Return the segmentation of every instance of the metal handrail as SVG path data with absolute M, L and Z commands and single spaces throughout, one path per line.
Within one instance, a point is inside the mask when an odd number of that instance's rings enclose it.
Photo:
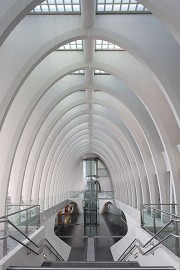
M 180 240 L 180 236 L 178 235 L 176 235 L 172 233 L 171 233 L 164 238 L 151 248 L 147 251 L 143 253 L 145 254 L 142 255 L 145 255 L 154 249 L 163 242 L 167 239 L 172 236 L 172 237 L 179 238 Z
M 14 212 L 10 214 L 8 214 L 4 216 L 0 217 L 0 219 L 6 218 L 13 215 L 26 211 L 35 207 L 40 207 L 40 205 L 34 205 L 32 206 L 31 206 L 27 208 Z M 18 206 L 20 206 L 19 204 Z
M 134 248 L 137 248 L 143 256 L 146 255 L 153 250 L 162 243 L 170 237 L 172 237 L 179 238 L 180 240 L 180 236 L 178 235 L 176 235 L 171 233 L 165 237 L 155 245 L 151 248 L 148 250 L 144 252 L 143 251 L 140 246 L 137 246 L 136 244 L 131 248 L 127 254 L 123 253 L 120 258 L 119 260 L 122 259 L 120 260 L 124 260 L 130 253 Z M 139 241 L 140 242 L 138 239 L 135 239 L 133 242 Z M 124 254 L 124 258 L 123 256 Z
M 138 240 L 140 239 L 135 238 L 125 251 L 123 253 L 118 260 L 118 261 L 122 261 L 123 260 L 132 252 L 134 248 L 137 248 L 143 256 L 146 255 L 153 250 L 162 243 L 170 237 L 172 237 L 179 238 L 180 240 L 180 236 L 178 235 L 176 235 L 171 233 L 165 237 L 155 245 L 153 246 L 148 250 L 144 252 L 143 252 L 142 248 L 144 247 L 140 241 Z M 139 242 L 141 246 L 139 246 L 135 243 L 138 242 Z M 131 248 L 131 246 L 134 242 L 134 244 Z M 127 251 L 129 252 L 127 253 L 126 253 Z M 129 251 L 127 250 L 129 249 Z
M 13 227 L 21 234 L 31 243 L 39 249 L 40 249 L 40 246 L 39 246 L 33 241 L 25 234 L 15 225 L 8 219 L 4 217 L 5 218 L 1 217 L 0 223 L 8 223 Z M 2 237 L 0 237 L 0 240 L 4 240 L 8 238 L 9 237 L 17 242 L 28 249 L 30 251 L 37 255 L 39 255 L 39 253 L 35 251 L 31 248 L 25 244 L 21 241 L 12 236 L 12 235 L 7 234 Z M 51 248 L 48 245 L 43 245 L 46 246 L 53 255 L 59 260 L 63 260 L 63 259 L 59 253 L 57 251 L 47 239 L 43 240 L 46 241 L 51 247 Z M 56 250 L 55 251 L 54 253 L 51 249 L 52 248 L 52 249 Z M 33 208 L 31 207 L 27 208 L 29 209 Z M 18 211 L 18 213 L 23 211 L 20 211 L 22 210 Z M 55 252 L 56 252 L 58 254 L 56 255 Z M 8 216 L 12 215 L 10 214 L 11 215 L 6 215 Z M 26 208 L 25 210 L 27 210 Z M 14 212 L 13 214 L 15 214 Z
M 128 247 L 124 253 L 122 254 L 118 260 L 119 261 L 121 261 L 125 259 L 131 252 L 134 248 L 136 248 L 140 249 L 139 246 L 136 245 L 136 241 L 140 242 L 139 239 L 135 238 L 132 242 Z M 131 246 L 134 242 L 134 244 L 131 248 Z M 126 251 L 128 251 L 127 255 L 126 252 Z M 130 249 L 128 252 L 129 247 Z
M 135 243 L 138 239 L 135 238 L 126 249 L 123 253 L 123 255 L 122 253 L 119 259 L 117 260 L 120 261 L 125 258 L 123 258 L 123 257 L 131 246 L 131 245 Z M 130 252 L 129 250 L 128 255 Z
M 160 209 L 152 208 L 148 205 L 145 205 L 145 204 L 141 206 L 141 210 L 144 208 L 149 208 L 156 212 L 160 212 L 167 215 L 172 216 L 179 218 L 180 218 L 180 216 L 175 215 L 177 214 L 170 213 Z M 162 205 L 175 205 L 173 204 L 159 204 Z M 159 205 L 157 204 L 151 204 L 154 205 Z
M 160 204 L 141 204 L 141 206 L 148 205 L 178 205 L 175 203 L 170 204 L 168 203 L 169 204 L 164 203 Z
M 6 222 L 10 224 L 12 226 L 20 233 L 26 238 L 34 245 L 39 248 L 39 246 L 26 235 L 15 225 L 9 220 L 7 219 L 3 220 L 1 220 L 0 223 Z M 7 237 L 6 238 L 11 235 L 6 235 Z M 2 240 L 1 237 L 0 240 Z
M 40 254 L 32 249 L 28 246 L 26 245 L 22 242 L 16 238 L 10 235 L 7 235 L 2 237 L 1 236 L 0 240 L 3 240 L 9 237 L 11 238 L 20 244 L 25 247 L 30 251 L 39 256 Z M 47 241 L 50 246 L 56 251 L 57 255 L 54 253 L 48 245 L 42 245 L 45 246 L 47 249 L 48 247 L 48 249 L 58 260 L 63 261 L 65 260 L 61 257 L 61 256 L 56 250 L 50 243 L 46 238 L 44 241 Z M 39 249 L 40 247 L 38 246 L 30 240 L 30 242 L 31 242 L 37 246 Z M 29 240 L 29 239 L 27 236 L 26 238 Z M 60 256 L 60 260 L 59 258 Z
M 16 241 L 20 244 L 22 245 L 32 252 L 37 255 L 39 255 L 39 254 L 28 246 L 26 245 L 22 242 L 14 237 L 10 235 L 6 236 L 9 237 Z
M 140 247 L 141 246 L 143 248 L 147 246 L 148 244 L 152 242 L 152 240 L 156 238 L 158 234 L 159 234 L 167 227 L 173 222 L 180 222 L 180 220 L 172 219 L 161 229 L 149 240 L 143 245 L 140 241 L 139 239 L 135 238 L 126 249 L 123 253 L 118 260 L 122 260 L 126 258 L 135 247 L 136 247 L 140 250 L 142 255 L 145 255 L 151 251 L 155 248 L 160 244 L 170 237 L 173 236 L 171 237 L 179 238 L 180 240 L 180 236 L 175 234 L 171 233 L 161 240 L 155 245 L 151 248 L 145 252 L 144 253 Z M 141 245 L 139 246 L 137 246 L 136 242 L 137 242 Z M 128 252 L 126 255 L 127 250 Z
M 39 253 L 38 253 L 22 242 L 16 238 L 8 234 L 2 237 L 0 237 L 0 240 L 3 240 L 8 238 L 9 237 L 11 238 L 20 244 L 25 247 L 30 251 L 39 256 Z M 49 250 L 58 260 L 63 260 L 63 259 L 59 253 L 57 251 L 47 239 L 43 240 L 49 243 L 48 244 L 52 247 L 51 248 L 47 245 L 43 245 L 46 246 Z M 39 246 L 27 236 L 21 231 L 11 222 L 8 220 L 3 220 L 5 221 L 0 221 L 1 223 L 4 222 L 8 222 L 19 232 L 34 245 L 38 248 L 40 248 L 40 246 Z M 53 248 L 57 254 L 57 255 L 50 249 Z M 59 258 L 60 256 L 60 259 Z
M 168 223 L 155 234 L 151 239 L 147 241 L 147 243 L 143 245 L 143 248 L 147 246 L 152 240 L 156 238 L 159 233 L 160 233 L 173 222 L 180 222 L 180 220 L 172 219 L 168 222 Z
M 60 260 L 60 261 L 64 261 L 64 259 L 62 257 L 53 246 L 46 238 L 44 241 L 46 241 L 51 246 L 51 248 L 53 248 L 57 254 L 57 255 L 49 247 L 48 245 L 45 245 L 53 254 L 58 260 Z M 59 259 L 58 256 L 61 258 Z M 59 255 L 57 256 L 57 255 Z

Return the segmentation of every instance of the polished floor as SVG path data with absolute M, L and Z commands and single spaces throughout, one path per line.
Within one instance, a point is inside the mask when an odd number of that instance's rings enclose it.
M 99 215 L 99 221 L 97 226 L 92 226 L 88 225 L 84 226 L 84 219 L 83 215 L 80 215 L 75 213 L 73 214 L 66 215 L 61 219 L 67 224 L 60 224 L 55 227 L 55 231 L 56 235 L 72 247 L 70 255 L 68 261 L 87 261 L 87 245 L 89 237 L 93 238 L 94 242 L 95 257 L 95 261 L 113 261 L 113 259 L 110 248 L 113 244 L 120 240 L 127 232 L 127 226 L 118 215 L 108 213 Z

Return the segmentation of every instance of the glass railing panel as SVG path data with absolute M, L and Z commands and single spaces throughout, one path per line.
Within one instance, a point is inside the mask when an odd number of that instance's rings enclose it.
M 98 199 L 113 199 L 114 197 L 114 192 L 112 191 L 101 191 L 99 192 L 98 193 Z
M 38 228 L 40 224 L 39 225 L 40 219 L 40 209 L 39 205 L 31 206 L 33 205 L 7 205 L 6 211 L 7 215 L 6 216 L 1 218 L 0 220 L 4 223 L 4 235 L 8 235 L 11 236 L 3 240 L 0 240 L 0 246 L 3 251 L 3 255 L 7 254 L 8 253 L 15 247 L 19 244 L 16 240 L 12 239 L 12 237 L 16 239 L 21 242 L 26 239 L 26 236 L 28 236 Z M 5 221 L 8 220 L 8 222 Z
M 177 255 L 179 256 L 180 254 L 180 245 L 179 241 L 180 231 L 180 217 L 175 215 L 173 214 L 175 213 L 169 213 L 162 210 L 161 209 L 153 208 L 152 207 L 147 205 L 143 205 L 141 208 L 141 219 L 142 227 L 146 230 L 150 232 L 158 240 L 173 252 Z M 157 205 L 158 207 L 161 205 Z M 168 206 L 170 205 L 166 205 L 164 206 Z
M 26 239 L 26 237 L 22 235 L 19 231 L 15 230 L 14 226 L 8 225 L 8 234 L 18 240 L 22 242 Z M 19 243 L 13 239 L 9 237 L 7 239 L 7 254 L 15 248 Z M 26 233 L 26 231 L 25 226 L 18 226 L 18 228 L 22 231 L 20 232 Z
M 149 207 L 144 207 L 141 209 L 142 219 L 142 224 L 143 228 L 144 228 L 149 231 L 153 233 L 155 230 L 154 224 L 153 213 Z
M 40 211 L 39 207 L 35 207 L 30 209 L 27 211 L 27 222 L 28 230 L 28 234 L 34 232 L 40 225 Z
M 179 243 L 179 239 L 177 239 L 173 237 L 170 237 L 164 241 L 163 244 L 170 250 L 175 254 L 176 254 L 176 242 L 178 241 Z
M 99 191 L 97 194 L 96 191 L 95 190 L 95 196 L 97 195 L 99 200 L 100 199 L 113 199 L 114 197 L 114 192 L 112 191 Z M 84 191 L 70 191 L 68 192 L 68 196 L 66 197 L 71 198 L 78 198 L 82 199 L 84 196 L 84 194 L 86 194 L 91 191 L 86 191 L 86 190 Z
M 82 199 L 84 195 L 84 192 L 80 191 L 70 191 L 69 193 L 68 191 L 68 196 L 66 197 L 71 198 L 78 198 Z

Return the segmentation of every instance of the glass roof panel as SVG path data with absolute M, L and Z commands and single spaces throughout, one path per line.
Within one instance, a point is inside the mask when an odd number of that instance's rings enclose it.
M 62 46 L 55 50 L 66 51 L 71 51 L 69 50 L 73 51 L 77 51 L 75 50 L 82 51 L 83 49 L 83 41 L 81 40 L 75 40 L 77 41 L 73 41 Z
M 97 0 L 97 14 L 100 13 L 131 13 L 151 13 L 141 4 L 140 4 L 135 0 Z
M 84 75 L 85 73 L 85 71 L 83 70 L 78 70 L 71 73 L 73 75 Z
M 45 0 L 39 5 L 34 8 L 30 13 L 31 14 L 43 14 L 41 13 L 50 14 L 60 13 L 67 14 L 80 14 L 80 0 Z
M 99 70 L 95 69 L 94 71 L 94 75 L 111 75 L 107 72 L 102 70 Z
M 95 43 L 95 49 L 96 51 L 103 50 L 108 51 L 106 50 L 117 51 L 124 51 L 124 49 L 112 43 L 102 40 L 96 40 Z

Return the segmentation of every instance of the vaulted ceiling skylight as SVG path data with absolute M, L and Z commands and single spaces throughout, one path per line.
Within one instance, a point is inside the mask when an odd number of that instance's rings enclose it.
M 135 0 L 97 0 L 97 13 L 149 13 L 149 11 L 141 4 L 137 3 L 137 1 Z
M 107 72 L 102 70 L 96 70 L 98 69 L 94 70 L 94 75 L 111 75 Z
M 46 0 L 32 10 L 30 14 L 37 14 L 41 13 L 52 14 L 56 13 L 71 14 L 80 14 L 80 0 Z
M 71 73 L 73 75 L 84 75 L 85 73 L 85 71 L 83 70 L 78 70 Z
M 95 49 L 96 51 L 101 50 L 105 50 L 120 51 L 124 51 L 124 49 L 112 43 L 102 40 L 96 40 L 95 43 Z
M 61 50 L 62 52 L 62 50 L 67 51 L 78 51 L 76 50 L 82 51 L 83 49 L 83 41 L 81 40 L 75 40 L 77 41 L 73 41 L 62 46 L 57 49 L 57 50 Z

